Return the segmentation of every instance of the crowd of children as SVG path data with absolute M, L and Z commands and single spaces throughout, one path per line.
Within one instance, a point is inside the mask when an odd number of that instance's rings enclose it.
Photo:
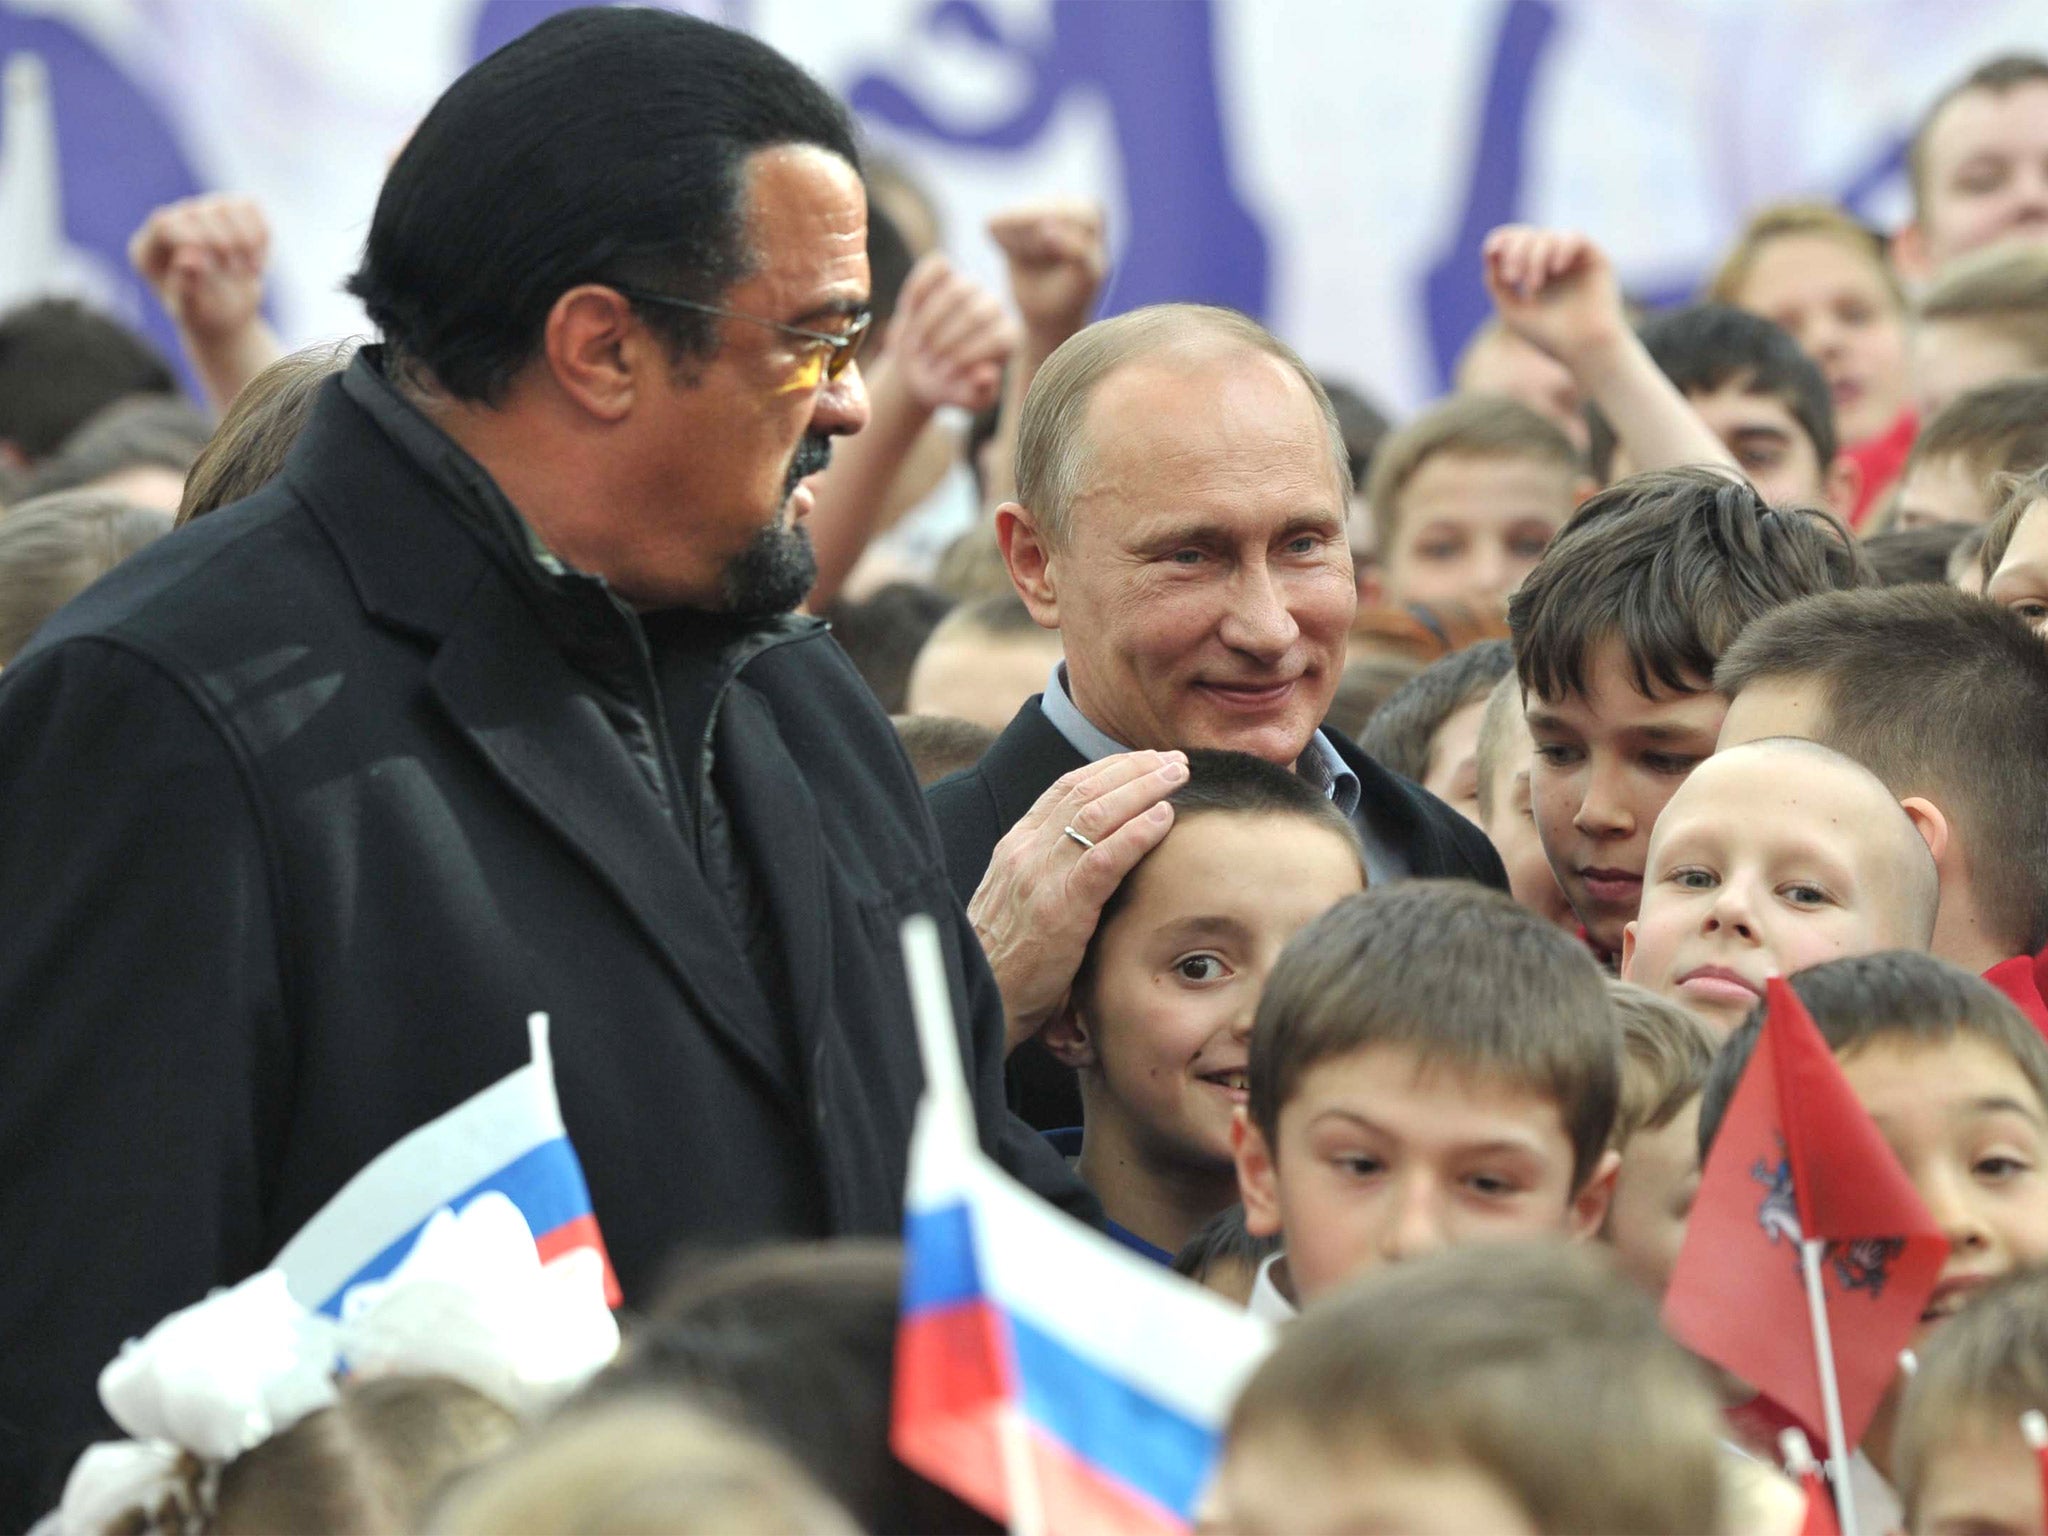
M 1594 239 L 1514 226 L 1488 238 L 1482 276 L 1497 310 L 1459 360 L 1456 393 L 1400 426 L 1346 397 L 1360 613 L 1332 722 L 1485 831 L 1508 886 L 1374 878 L 1355 823 L 1304 776 L 1243 753 L 1190 749 L 1169 832 L 1121 881 L 1036 1044 L 1078 1087 L 1080 1123 L 1044 1132 L 1099 1201 L 1112 1239 L 1272 1323 L 1277 1342 L 1232 1409 L 1197 1524 L 1214 1532 L 1796 1532 L 1835 1515 L 1923 1536 L 2048 1531 L 2048 792 L 2048 191 L 2048 60 L 2007 56 L 1975 70 L 1932 105 L 1911 146 L 1913 220 L 1888 239 L 1831 206 L 1791 202 L 1753 215 L 1692 306 L 1636 315 Z M 516 1303 L 448 1274 L 402 1275 L 331 1320 L 231 1291 L 173 1319 L 110 1366 L 101 1394 L 131 1440 L 81 1461 L 50 1531 L 945 1531 L 993 1529 L 989 1516 L 898 1462 L 888 1440 L 903 1258 L 894 1244 L 845 1241 L 694 1261 L 616 1349 L 573 1322 L 587 1292 Z M 1006 499 L 1024 382 L 1086 319 L 1103 277 L 1100 218 L 1068 207 L 1000 222 L 1023 324 L 933 255 L 930 210 L 886 168 L 871 195 L 897 274 L 871 447 L 839 459 L 817 493 L 828 606 L 927 784 L 974 763 L 1060 664 L 1060 641 L 1010 588 L 987 521 L 957 508 Z M 1785 1008 L 1781 977 L 1948 1247 L 1911 1342 L 1858 1446 L 1803 1424 L 1830 1470 L 1805 1497 L 1771 1423 L 1770 1387 L 1686 1350 L 1659 1319 L 1730 1103 Z M 138 546 L 269 479 L 342 350 L 277 359 L 254 331 L 197 359 L 231 410 L 211 444 L 48 442 L 0 525 L 0 664 L 50 612 Z M 557 1391 L 451 1367 L 433 1332 L 513 1355 L 508 1318 L 566 1344 L 535 1365 Z M 419 1310 L 381 1367 L 353 1328 L 377 1305 Z M 167 284 L 171 220 L 137 248 L 144 270 Z M 956 440 L 943 408 L 981 413 Z

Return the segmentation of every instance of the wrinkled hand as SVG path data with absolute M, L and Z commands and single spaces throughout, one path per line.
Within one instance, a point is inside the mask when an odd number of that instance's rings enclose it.
M 987 231 L 1008 260 L 1012 297 L 1029 333 L 1050 349 L 1087 324 L 1109 266 L 1102 211 L 1099 204 L 1065 201 L 1022 206 L 995 216 Z
M 157 208 L 129 241 L 129 260 L 182 330 L 202 343 L 240 334 L 259 322 L 270 239 L 268 224 L 259 204 L 246 197 L 210 193 Z
M 1511 225 L 1492 230 L 1482 248 L 1483 279 L 1498 313 L 1508 329 L 1574 369 L 1598 351 L 1610 347 L 1630 333 L 1620 288 L 1609 259 L 1599 247 L 1582 234 Z
M 911 394 L 925 409 L 953 406 L 979 412 L 994 403 L 1002 388 L 1003 370 L 1019 341 L 1018 328 L 992 293 L 952 267 L 942 254 L 932 253 L 920 259 L 905 281 L 892 327 L 888 358 L 894 362 Z
M 1008 1023 L 1006 1053 L 1034 1034 L 1064 1003 L 1106 902 L 1134 866 L 1170 830 L 1174 811 L 1163 801 L 1187 781 L 1185 754 L 1142 751 L 1109 757 L 1068 774 L 1052 785 L 996 846 L 989 867 L 967 908 L 1001 991 Z M 1069 826 L 1096 845 L 1088 850 L 1065 834 Z

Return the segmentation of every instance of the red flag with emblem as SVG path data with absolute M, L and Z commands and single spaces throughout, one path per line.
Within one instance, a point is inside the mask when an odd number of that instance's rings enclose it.
M 1803 1004 L 1782 978 L 1769 982 L 1767 1016 L 1708 1156 L 1663 1310 L 1667 1327 L 1684 1345 L 1747 1381 L 1823 1442 L 1825 1425 L 1814 1335 L 1800 1262 L 1804 1239 L 1825 1241 L 1822 1281 L 1847 1444 L 1857 1444 L 1897 1371 L 1898 1353 L 1910 1345 L 1945 1263 L 1948 1244 L 1846 1079 Z

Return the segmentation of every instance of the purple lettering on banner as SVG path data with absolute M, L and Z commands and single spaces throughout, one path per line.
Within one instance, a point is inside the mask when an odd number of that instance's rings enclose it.
M 1006 35 L 994 14 L 974 0 L 940 0 L 921 19 L 926 33 L 1011 55 L 1028 67 L 1034 86 L 1022 105 L 1006 119 L 976 124 L 942 120 L 918 97 L 914 83 L 878 71 L 855 80 L 847 96 L 858 113 L 896 130 L 957 147 L 1022 150 L 1041 137 L 1065 94 L 1075 91 L 1097 91 L 1109 104 L 1129 202 L 1124 243 L 1101 310 L 1105 314 L 1176 299 L 1226 305 L 1264 319 L 1271 299 L 1267 237 L 1235 186 L 1218 100 L 1213 8 L 1209 0 L 1052 0 L 1050 42 L 1042 49 Z

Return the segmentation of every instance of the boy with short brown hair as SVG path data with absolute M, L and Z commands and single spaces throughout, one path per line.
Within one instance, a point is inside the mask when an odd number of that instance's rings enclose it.
M 2024 475 L 2048 463 L 2048 374 L 2010 379 L 1965 391 L 1925 423 L 1901 476 L 1899 492 L 1890 513 L 1874 522 L 1870 531 L 1906 530 L 1943 523 L 1986 524 L 2001 504 L 2000 475 Z
M 1909 144 L 1907 165 L 1914 215 L 1895 237 L 1892 255 L 1903 274 L 1915 282 L 1927 282 L 1960 256 L 2012 237 L 2040 238 L 2029 174 L 2048 152 L 2048 57 L 2008 52 L 1985 61 L 1939 95 L 1922 118 Z
M 1513 672 L 1512 649 L 1505 640 L 1484 641 L 1438 660 L 1401 686 L 1371 717 L 1357 739 L 1362 750 L 1383 766 L 1420 785 L 1474 821 L 1479 821 L 1477 756 L 1482 717 L 1497 682 Z
M 1912 388 L 1923 418 L 1929 418 L 1967 390 L 2048 369 L 2048 249 L 2025 245 L 1996 247 L 1961 259 L 1927 289 L 1920 299 L 1910 348 Z
M 1283 1233 L 1286 1251 L 1263 1270 L 1253 1310 L 1281 1316 L 1364 1269 L 1467 1243 L 1592 1236 L 1605 1213 L 1618 1158 L 1608 1149 L 1619 1089 L 1618 1043 L 1601 972 L 1581 945 L 1498 893 L 1455 882 L 1410 881 L 1343 901 L 1298 933 L 1267 977 L 1250 1043 L 1248 1101 L 1233 1129 L 1239 1185 L 1251 1233 Z
M 1622 1036 L 1621 1098 L 1611 1145 L 1622 1156 L 1613 1199 L 1599 1237 L 1613 1249 L 1621 1274 L 1661 1301 L 1679 1250 L 1699 1180 L 1698 1125 L 1699 1099 L 1713 1061 L 1716 1042 L 1695 1015 L 1631 982 L 1609 982 L 1610 1000 Z

